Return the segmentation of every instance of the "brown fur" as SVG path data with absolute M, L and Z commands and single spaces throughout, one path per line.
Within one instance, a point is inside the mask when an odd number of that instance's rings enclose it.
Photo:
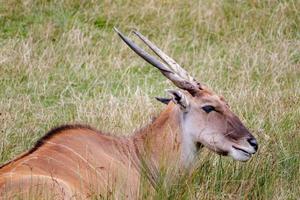
M 60 133 L 64 131 L 66 131 L 70 129 L 88 129 L 96 131 L 94 132 L 99 132 L 99 134 L 103 134 L 88 125 L 76 124 L 65 124 L 67 125 L 62 125 L 58 127 L 56 127 L 52 129 L 47 133 L 39 139 L 36 142 L 33 146 L 32 148 L 31 148 L 26 152 L 18 156 L 12 160 L 8 161 L 8 162 L 1 165 L 0 164 L 0 169 L 13 162 L 15 162 L 23 158 L 32 153 L 42 146 L 47 140 L 51 139 L 51 137 Z
M 117 137 L 110 135 L 104 134 L 88 126 L 80 125 L 67 125 L 61 126 L 50 131 L 40 139 L 36 143 L 32 149 L 11 161 L 1 166 L 0 171 L 0 195 L 5 195 L 10 198 L 17 193 L 22 191 L 22 197 L 28 197 L 29 185 L 34 186 L 41 184 L 49 190 L 46 191 L 55 191 L 56 198 L 68 198 L 72 196 L 79 198 L 85 198 L 98 193 L 105 196 L 110 196 L 115 186 L 121 194 L 123 192 L 126 198 L 136 198 L 138 191 L 139 180 L 141 169 L 148 170 L 147 176 L 152 184 L 154 184 L 157 170 L 163 162 L 168 162 L 178 150 L 178 143 L 179 139 L 177 129 L 169 130 L 169 127 L 174 127 L 177 122 L 177 118 L 174 106 L 172 102 L 163 113 L 151 124 L 129 137 Z M 39 197 L 43 198 L 44 193 Z

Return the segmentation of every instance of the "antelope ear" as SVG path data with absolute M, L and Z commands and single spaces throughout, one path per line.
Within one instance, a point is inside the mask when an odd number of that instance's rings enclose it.
M 179 105 L 182 110 L 186 112 L 188 111 L 189 107 L 189 103 L 187 98 L 185 94 L 180 91 L 176 90 L 167 90 L 168 93 L 172 96 L 172 100 L 175 104 Z
M 162 103 L 166 104 L 166 105 L 173 99 L 171 98 L 157 97 L 154 98 Z

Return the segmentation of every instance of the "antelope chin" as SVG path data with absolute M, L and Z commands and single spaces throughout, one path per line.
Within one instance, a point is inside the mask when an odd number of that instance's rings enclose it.
M 240 161 L 244 161 L 242 162 L 248 161 L 251 157 L 251 153 L 243 149 L 235 147 L 236 146 L 232 146 L 231 151 L 230 150 L 229 155 L 234 159 Z

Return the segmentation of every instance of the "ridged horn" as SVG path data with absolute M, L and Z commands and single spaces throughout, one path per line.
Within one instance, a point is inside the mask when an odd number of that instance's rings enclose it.
M 137 45 L 131 40 L 123 34 L 116 28 L 114 29 L 125 43 L 137 54 L 149 63 L 160 70 L 161 73 L 170 80 L 178 87 L 182 89 L 187 91 L 194 96 L 198 91 L 202 89 L 200 83 L 198 82 L 191 76 L 177 63 L 171 58 L 162 51 L 154 44 L 139 32 L 135 31 L 134 32 L 154 53 L 164 61 L 164 63 L 161 62 L 154 57 L 149 54 Z

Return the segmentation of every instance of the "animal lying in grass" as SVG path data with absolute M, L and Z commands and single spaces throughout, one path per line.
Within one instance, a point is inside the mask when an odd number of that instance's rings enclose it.
M 226 101 L 192 77 L 171 58 L 164 53 L 139 32 L 133 31 L 163 62 L 161 62 L 147 53 L 116 29 L 115 30 L 123 41 L 136 53 L 159 70 L 163 75 L 174 83 L 178 90 L 168 90 L 171 99 L 158 99 L 168 105 L 152 123 L 128 137 L 121 137 L 105 134 L 90 127 L 81 125 L 65 125 L 52 130 L 39 140 L 32 149 L 0 167 L 0 193 L 1 197 L 43 198 L 51 194 L 55 199 L 88 198 L 95 194 L 104 196 L 114 191 L 119 196 L 131 199 L 138 197 L 141 172 L 146 171 L 148 181 L 155 186 L 157 172 L 164 166 L 176 166 L 181 169 L 188 169 L 195 161 L 196 156 L 201 147 L 205 147 L 218 154 L 231 157 L 236 160 L 247 161 L 258 149 L 257 141 L 240 120 L 230 109 Z

